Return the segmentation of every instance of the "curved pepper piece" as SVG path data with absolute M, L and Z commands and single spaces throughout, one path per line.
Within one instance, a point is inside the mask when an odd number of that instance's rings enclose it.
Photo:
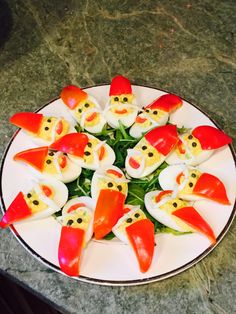
M 172 124 L 168 125 L 157 127 L 150 131 L 145 135 L 145 139 L 160 153 L 165 156 L 167 156 L 175 146 L 177 144 L 178 140 L 177 128 L 176 125 L 170 125 Z
M 121 75 L 117 75 L 119 76 L 114 77 L 111 82 L 109 96 L 117 95 L 128 94 L 132 94 L 132 89 L 130 81 L 125 77 Z
M 75 228 L 68 226 L 63 226 L 61 232 L 60 240 L 59 244 L 58 255 L 59 264 L 62 271 L 69 276 L 79 276 L 79 270 L 80 258 L 81 256 L 85 231 L 79 228 Z
M 69 133 L 71 134 L 67 134 L 60 138 L 49 146 L 49 148 L 80 157 L 83 157 L 85 148 L 89 140 L 87 135 L 82 133 Z
M 157 99 L 147 106 L 145 108 L 155 109 L 159 109 L 164 111 L 170 113 L 175 110 L 182 106 L 183 102 L 182 102 L 181 98 L 174 94 L 168 94 L 160 96 L 158 99 Z
M 195 208 L 190 206 L 191 207 L 184 207 L 172 212 L 172 216 L 173 215 L 179 218 L 189 225 L 191 227 L 197 231 L 208 237 L 212 244 L 215 244 L 216 240 L 216 238 L 212 229 L 209 225 L 201 216 L 197 211 Z
M 121 192 L 109 189 L 104 189 L 100 191 L 95 210 L 94 219 L 94 234 L 96 239 L 101 239 L 110 232 L 115 224 L 117 223 L 118 219 L 122 217 L 124 213 L 124 208 L 125 200 L 126 196 Z
M 192 130 L 192 135 L 198 139 L 200 143 L 203 150 L 210 150 L 219 148 L 231 143 L 232 139 L 222 131 L 212 126 L 199 126 Z
M 148 219 L 144 219 L 136 222 L 126 227 L 126 231 L 130 242 L 134 250 L 139 263 L 140 269 L 142 273 L 146 272 L 149 268 L 151 264 L 153 258 L 155 242 L 154 239 L 154 226 L 152 222 Z
M 86 99 L 88 96 L 88 94 L 76 86 L 71 85 L 64 88 L 63 89 L 61 93 L 61 98 L 67 107 L 72 110 L 82 101 Z
M 193 193 L 213 200 L 223 204 L 229 205 L 230 203 L 226 193 L 226 190 L 224 184 L 216 177 L 212 175 L 207 173 L 203 173 L 198 180 L 193 189 Z
M 44 167 L 44 162 L 46 157 L 48 153 L 48 147 L 46 146 L 44 147 L 42 147 L 30 149 L 17 153 L 13 158 L 15 161 L 22 161 L 27 163 L 38 170 L 42 172 Z
M 28 206 L 24 198 L 24 196 L 22 192 L 19 192 L 16 197 L 10 205 L 2 218 L 0 222 L 0 226 L 1 228 L 5 228 L 10 225 L 16 222 L 28 217 L 32 214 L 31 210 Z
M 30 112 L 21 112 L 15 114 L 10 118 L 10 122 L 18 127 L 22 128 L 27 131 L 37 134 L 39 132 L 41 124 L 43 119 L 43 115 L 38 113 Z

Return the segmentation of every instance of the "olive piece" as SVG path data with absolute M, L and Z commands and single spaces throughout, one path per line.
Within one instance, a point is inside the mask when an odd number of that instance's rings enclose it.
M 131 223 L 132 222 L 132 218 L 128 218 L 126 221 L 127 223 Z
M 119 97 L 115 97 L 114 100 L 115 101 L 119 101 Z
M 50 124 L 51 120 L 52 119 L 47 119 L 47 123 L 48 121 Z
M 84 154 L 86 156 L 88 156 L 92 154 L 88 151 L 85 151 Z
M 85 103 L 84 107 L 85 105 L 85 108 L 88 108 L 90 106 L 89 103 Z
M 118 185 L 117 188 L 119 191 L 122 191 L 122 186 L 120 185 Z
M 48 156 L 49 155 L 50 156 L 54 156 L 54 152 L 49 152 Z
M 67 223 L 68 226 L 71 226 L 73 224 L 73 220 L 71 219 L 69 219 Z
M 143 147 L 142 145 L 142 150 L 146 150 L 147 148 L 148 147 L 144 145 Z
M 175 208 L 178 206 L 176 202 L 174 202 L 173 205 Z
M 191 177 L 196 178 L 196 174 L 194 172 L 193 174 L 192 172 Z
M 33 202 L 34 205 L 39 205 L 39 201 L 35 200 Z
M 77 221 L 77 223 L 80 223 L 78 224 L 82 223 L 83 219 L 82 221 L 82 218 L 78 218 Z
M 193 183 L 191 181 L 189 184 L 189 187 L 193 187 Z
M 188 138 L 189 139 L 191 140 L 193 137 L 192 135 L 189 135 Z
M 148 113 L 151 111 L 148 109 L 144 110 Z
M 87 146 L 91 148 L 92 147 L 92 143 L 90 141 L 89 143 L 88 141 Z
M 78 109 L 78 112 L 81 113 L 82 113 L 82 109 Z
M 153 111 L 153 114 L 156 115 L 158 114 L 158 111 L 154 110 L 156 111 Z
M 137 212 L 134 216 L 137 218 L 140 216 L 139 212 L 138 214 Z
M 48 164 L 51 164 L 52 161 L 48 159 L 49 160 L 46 160 L 47 165 Z
M 49 130 L 49 127 L 47 127 L 43 128 L 47 131 Z
M 109 187 L 113 187 L 113 183 L 111 182 L 110 182 L 106 185 Z
M 33 194 L 29 193 L 27 194 L 27 198 L 29 198 L 33 196 L 31 195 Z
M 148 155 L 149 157 L 153 157 L 153 153 L 151 152 L 149 152 Z
M 196 147 L 197 145 L 196 141 L 195 143 L 194 141 L 192 144 L 192 147 Z
M 127 96 L 126 98 L 125 96 L 123 99 L 124 102 L 127 102 L 128 100 Z

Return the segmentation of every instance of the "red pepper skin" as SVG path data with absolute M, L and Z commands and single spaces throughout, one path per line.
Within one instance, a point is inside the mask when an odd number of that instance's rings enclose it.
M 203 173 L 198 180 L 193 189 L 193 193 L 210 199 L 223 204 L 228 205 L 230 204 L 226 191 L 224 184 L 216 177 L 212 175 L 207 173 Z
M 172 94 L 167 94 L 161 96 L 146 107 L 146 108 L 155 109 L 159 109 L 164 111 L 170 113 L 175 110 L 182 106 L 183 102 L 182 102 L 181 98 L 176 95 Z
M 124 213 L 124 207 L 126 196 L 122 193 L 118 191 L 109 189 L 104 189 L 100 191 L 95 210 L 94 219 L 94 233 L 95 239 L 101 239 L 110 232 L 115 224 L 117 223 L 118 219 L 122 217 Z
M 19 112 L 21 113 L 17 113 L 12 116 L 9 121 L 18 127 L 28 131 L 36 134 L 39 132 L 40 128 L 43 118 L 43 114 L 36 113 L 32 112 Z
M 58 258 L 60 267 L 63 272 L 69 276 L 79 276 L 79 268 L 82 250 L 85 232 L 81 229 L 79 228 L 75 228 L 68 226 L 63 226 L 61 231 L 60 242 L 59 240 Z
M 157 127 L 148 132 L 145 136 L 145 139 L 160 153 L 165 156 L 167 156 L 176 145 L 178 141 L 177 127 L 174 125 L 169 124 L 164 126 Z
M 63 89 L 61 93 L 61 98 L 66 106 L 70 109 L 72 110 L 76 108 L 76 107 L 81 101 L 85 100 L 88 96 L 88 94 L 76 86 L 71 85 L 64 88 Z
M 197 231 L 208 237 L 212 244 L 215 244 L 216 240 L 216 238 L 212 229 L 209 225 L 201 216 L 196 210 L 195 208 L 190 206 L 191 207 L 184 207 L 172 212 L 172 216 L 173 215 L 179 218 L 189 225 L 191 227 Z
M 219 148 L 231 143 L 232 139 L 222 131 L 212 126 L 208 126 L 203 125 L 205 126 L 199 126 L 192 130 L 192 135 L 198 139 L 200 143 L 203 150 L 210 150 Z
M 112 79 L 110 87 L 109 96 L 119 95 L 126 94 L 132 94 L 132 89 L 130 81 L 125 77 L 120 75 L 118 75 Z
M 74 155 L 74 156 L 83 157 L 85 148 L 88 142 L 88 137 L 86 134 L 80 133 L 69 133 L 71 134 L 67 134 L 60 138 L 49 146 L 49 148 L 66 153 Z
M 28 206 L 24 198 L 24 196 L 22 192 L 19 192 L 16 197 L 10 205 L 6 211 L 0 222 L 0 226 L 1 228 L 5 228 L 10 225 L 25 218 L 27 218 L 32 214 L 31 210 Z
M 36 169 L 41 172 L 43 171 L 45 159 L 48 153 L 48 147 L 46 146 L 44 147 L 42 147 L 30 149 L 17 153 L 13 158 L 15 161 L 21 161 L 25 162 L 30 165 Z
M 135 252 L 139 265 L 141 272 L 146 272 L 149 268 L 151 264 L 153 258 L 155 242 L 154 239 L 154 226 L 152 222 L 148 219 L 145 219 L 137 221 L 125 228 L 130 242 Z

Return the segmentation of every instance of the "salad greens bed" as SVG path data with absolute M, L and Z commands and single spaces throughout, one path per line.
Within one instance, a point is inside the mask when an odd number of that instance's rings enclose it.
M 135 205 L 139 205 L 146 215 L 154 224 L 155 233 L 171 233 L 177 235 L 185 234 L 191 232 L 180 232 L 165 226 L 152 217 L 145 208 L 144 199 L 145 194 L 151 191 L 158 190 L 162 190 L 159 184 L 158 178 L 161 171 L 169 165 L 164 161 L 159 168 L 147 177 L 139 179 L 135 179 L 131 178 L 128 184 L 128 194 L 126 200 L 126 204 Z M 130 136 L 124 126 L 120 123 L 119 129 L 113 129 L 106 126 L 100 134 L 95 134 L 96 137 L 101 140 L 106 142 L 114 151 L 116 155 L 116 160 L 114 165 L 118 167 L 126 174 L 125 167 L 125 162 L 127 149 L 132 148 L 139 142 L 140 138 L 136 139 Z M 91 196 L 90 192 L 91 188 L 91 182 L 94 171 L 83 168 L 79 177 L 73 182 L 66 184 L 69 191 L 69 199 L 81 196 Z M 111 232 L 103 238 L 109 240 L 116 236 Z M 76 127 L 77 132 L 81 132 L 83 131 L 78 124 Z M 186 129 L 182 128 L 177 131 L 182 134 Z M 58 212 L 56 216 L 60 216 L 62 212 Z

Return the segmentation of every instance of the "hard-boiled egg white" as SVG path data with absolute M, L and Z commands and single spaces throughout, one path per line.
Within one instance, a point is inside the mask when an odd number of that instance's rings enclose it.
M 89 140 L 85 149 L 83 157 L 79 157 L 68 154 L 69 158 L 74 162 L 83 168 L 94 170 L 95 170 L 101 167 L 105 167 L 113 164 L 115 160 L 115 154 L 113 150 L 109 145 L 104 142 L 101 141 L 92 135 L 86 133 L 86 136 L 87 134 Z
M 156 200 L 159 194 L 163 192 L 158 190 L 147 193 L 144 198 L 145 206 L 148 211 L 155 219 L 168 227 L 178 231 L 183 232 L 194 231 L 189 226 L 180 219 L 172 214 L 172 212 L 180 208 L 189 206 L 188 203 L 178 198 L 172 194 L 168 194 L 162 197 L 161 200 Z
M 99 196 L 100 190 L 105 189 L 111 189 L 119 191 L 124 194 L 127 195 L 128 191 L 128 184 L 129 180 L 127 180 L 123 172 L 118 167 L 114 166 L 106 166 L 108 167 L 104 167 L 100 168 L 94 172 L 91 183 L 91 192 L 92 198 L 96 200 Z
M 68 201 L 63 208 L 62 212 L 62 216 L 58 220 L 65 226 L 69 226 L 75 228 L 79 228 L 85 231 L 85 244 L 92 238 L 93 232 L 93 221 L 94 211 L 95 205 L 93 200 L 89 197 L 78 197 Z
M 131 177 L 136 178 L 141 178 L 146 176 L 150 174 L 155 170 L 163 163 L 166 158 L 165 156 L 160 153 L 143 137 L 136 145 L 133 149 L 130 149 L 126 152 L 128 153 L 125 162 L 125 167 L 127 172 Z
M 118 239 L 127 244 L 129 244 L 129 240 L 126 231 L 126 227 L 140 220 L 145 219 L 146 219 L 146 215 L 144 213 L 140 208 L 140 206 L 125 205 L 125 208 L 129 208 L 131 210 L 122 217 L 120 218 L 116 224 L 112 229 L 112 231 Z
M 52 179 L 43 179 L 41 180 L 32 180 L 30 184 L 31 187 L 24 191 L 24 198 L 28 206 L 32 210 L 32 215 L 28 218 L 21 221 L 23 222 L 45 218 L 50 216 L 61 209 L 67 201 L 68 197 L 68 190 L 65 184 L 59 181 Z
M 214 150 L 203 150 L 200 143 L 198 139 L 193 136 L 190 132 L 189 132 L 179 136 L 179 137 L 182 142 L 182 144 L 177 145 L 176 149 L 167 157 L 166 161 L 167 163 L 172 165 L 173 164 L 186 163 L 184 164 L 195 166 L 205 161 L 213 154 Z
M 106 123 L 106 121 L 103 114 L 100 106 L 96 99 L 92 96 L 88 95 L 88 97 L 84 100 L 79 103 L 73 110 L 68 109 L 69 111 L 76 120 L 81 126 L 83 128 L 87 131 L 93 133 L 100 133 Z

